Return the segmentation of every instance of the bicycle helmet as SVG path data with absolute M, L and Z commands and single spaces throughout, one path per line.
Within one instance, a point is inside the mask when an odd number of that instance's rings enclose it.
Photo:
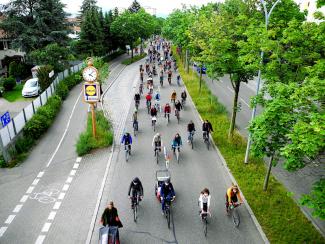
M 170 178 L 169 178 L 165 180 L 165 183 L 168 184 L 170 183 Z
M 138 184 L 140 181 L 138 177 L 135 177 L 133 180 L 134 185 L 135 184 Z

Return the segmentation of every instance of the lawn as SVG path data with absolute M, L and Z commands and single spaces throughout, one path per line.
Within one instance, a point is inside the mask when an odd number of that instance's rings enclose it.
M 5 91 L 3 95 L 3 98 L 10 102 L 21 101 L 28 100 L 28 98 L 24 98 L 22 95 L 23 84 L 18 84 L 20 85 L 16 85 L 14 89 L 11 91 Z
M 187 74 L 178 56 L 176 56 L 180 73 L 198 111 L 203 119 L 208 119 L 214 126 L 213 139 L 225 159 L 230 170 L 238 183 L 241 190 L 244 194 L 246 199 L 263 229 L 267 237 L 271 243 L 325 243 L 324 239 L 302 212 L 285 187 L 272 176 L 270 178 L 269 186 L 267 191 L 263 191 L 263 182 L 266 171 L 265 165 L 262 159 L 254 159 L 248 164 L 243 164 L 246 147 L 246 141 L 237 131 L 231 141 L 228 140 L 228 130 L 230 122 L 225 108 L 211 92 L 204 82 L 202 82 L 202 88 L 199 92 L 199 79 L 197 74 L 191 70 Z M 177 50 L 173 50 L 175 54 Z

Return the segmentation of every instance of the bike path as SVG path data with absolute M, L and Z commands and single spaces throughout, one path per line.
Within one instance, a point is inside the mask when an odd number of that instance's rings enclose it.
M 108 202 L 112 200 L 117 208 L 124 227 L 120 231 L 121 243 L 264 243 L 244 204 L 238 209 L 242 222 L 237 230 L 230 219 L 225 213 L 224 201 L 226 189 L 231 185 L 231 179 L 217 152 L 213 149 L 207 150 L 203 143 L 200 119 L 192 103 L 188 101 L 185 107 L 181 112 L 180 124 L 177 124 L 175 116 L 171 116 L 171 121 L 168 126 L 161 113 L 157 117 L 157 131 L 161 132 L 163 141 L 170 150 L 170 142 L 177 131 L 181 134 L 183 141 L 179 165 L 173 159 L 170 165 L 172 180 L 176 193 L 176 199 L 172 206 L 172 222 L 171 229 L 167 229 L 167 222 L 161 214 L 161 207 L 154 195 L 155 170 L 166 168 L 162 155 L 158 166 L 155 161 L 153 149 L 150 144 L 155 133 L 151 127 L 151 117 L 147 114 L 144 96 L 142 97 L 139 109 L 139 133 L 137 137 L 133 137 L 132 155 L 128 162 L 125 161 L 124 148 L 120 146 L 121 132 L 126 131 L 132 132 L 131 114 L 134 110 L 133 94 L 136 88 L 134 84 L 138 81 L 138 67 L 143 60 L 127 67 L 105 97 L 105 109 L 108 109 L 113 119 L 118 119 L 119 129 L 117 135 L 116 147 L 111 163 L 110 170 L 99 210 L 91 243 L 96 243 L 98 239 L 99 220 Z M 202 224 L 199 217 L 197 204 L 199 193 L 205 187 L 209 187 L 212 198 L 211 208 L 213 217 L 209 220 L 207 240 L 203 234 Z M 136 175 L 140 178 L 144 187 L 144 200 L 140 203 L 138 221 L 134 224 L 133 215 L 127 195 L 129 184 Z M 175 75 L 172 86 L 168 85 L 165 78 L 165 84 L 160 90 L 163 104 L 169 101 L 172 90 L 176 90 L 178 98 L 184 87 L 175 86 Z M 189 120 L 193 120 L 197 130 L 194 140 L 194 151 L 190 147 L 186 141 L 187 136 L 186 127 Z M 155 90 L 157 89 L 158 77 L 154 77 Z M 123 115 L 124 119 L 118 117 Z M 125 125 L 120 123 L 126 121 Z

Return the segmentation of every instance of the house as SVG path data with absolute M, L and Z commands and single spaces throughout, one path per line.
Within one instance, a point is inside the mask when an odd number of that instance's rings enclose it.
M 7 74 L 9 66 L 9 63 L 14 60 L 19 60 L 17 61 L 24 59 L 26 53 L 18 49 L 17 50 L 13 49 L 11 49 L 11 40 L 10 38 L 5 31 L 0 29 L 0 76 L 3 75 Z M 0 13 L 0 14 L 0 23 L 6 17 Z
M 80 31 L 81 33 L 80 23 L 80 19 L 76 18 L 67 18 L 66 20 L 68 24 L 69 29 L 71 32 L 68 36 L 73 39 L 78 39 L 79 37 Z

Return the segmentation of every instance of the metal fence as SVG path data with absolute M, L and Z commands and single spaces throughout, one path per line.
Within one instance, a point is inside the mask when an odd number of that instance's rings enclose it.
M 19 133 L 24 127 L 27 122 L 31 119 L 38 109 L 40 107 L 46 104 L 47 100 L 53 95 L 59 82 L 70 75 L 79 71 L 82 69 L 83 63 L 74 66 L 59 73 L 49 87 L 44 91 L 34 100 L 17 115 L 4 127 L 0 129 L 0 150 L 4 150 L 4 149 Z

